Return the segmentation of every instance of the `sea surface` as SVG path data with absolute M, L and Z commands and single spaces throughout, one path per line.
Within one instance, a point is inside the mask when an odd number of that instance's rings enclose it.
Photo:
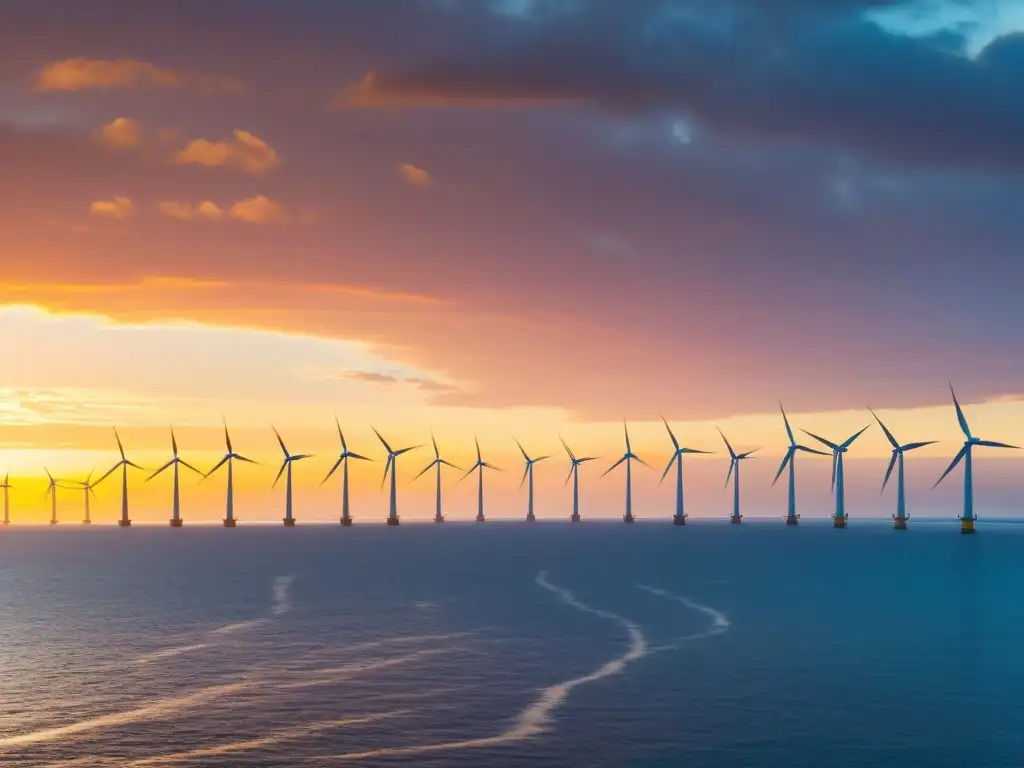
M 606 524 L 384 525 L 210 528 L 16 528 L 0 531 L 0 764 L 18 766 L 599 766 L 706 766 L 710 768 L 900 766 L 1024 766 L 1024 526 L 984 521 L 976 537 L 959 536 L 955 523 L 916 523 L 899 533 L 883 523 L 853 520 L 845 532 L 819 522 L 788 529 L 780 523 Z

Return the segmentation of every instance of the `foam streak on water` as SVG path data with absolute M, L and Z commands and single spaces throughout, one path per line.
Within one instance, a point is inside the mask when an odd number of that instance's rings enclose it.
M 712 619 L 712 625 L 707 630 L 686 636 L 681 638 L 671 645 L 657 648 L 658 651 L 667 650 L 677 650 L 682 643 L 722 634 L 730 629 L 731 623 L 724 613 L 714 608 L 691 600 L 687 597 L 671 593 L 663 589 L 644 585 L 637 585 L 638 588 L 659 596 L 679 602 L 691 609 L 706 614 Z

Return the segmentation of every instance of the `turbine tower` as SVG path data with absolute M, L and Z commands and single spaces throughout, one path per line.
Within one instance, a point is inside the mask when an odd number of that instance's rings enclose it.
M 966 534 L 974 533 L 976 517 L 973 510 L 973 482 L 972 451 L 975 446 L 1016 449 L 1018 446 L 992 441 L 982 440 L 974 436 L 971 432 L 965 417 L 951 385 L 950 389 L 956 410 L 957 418 L 961 429 L 966 439 L 961 449 L 935 484 L 936 487 L 952 470 L 961 460 L 965 459 L 963 512 L 961 518 L 961 533 Z
M 798 525 L 799 515 L 796 511 L 795 472 L 795 455 L 799 451 L 826 456 L 830 454 L 801 445 L 797 443 L 784 409 L 780 402 L 780 410 L 782 414 L 789 442 L 789 446 L 772 485 L 776 484 L 783 471 L 788 467 L 788 508 L 785 520 L 787 525 Z
M 722 437 L 730 456 L 730 464 L 725 483 L 725 487 L 727 488 L 735 470 L 735 476 L 733 479 L 734 498 L 733 511 L 730 521 L 733 524 L 740 524 L 742 520 L 742 515 L 740 509 L 740 465 L 741 461 L 751 458 L 752 454 L 758 450 L 757 448 L 751 450 L 743 453 L 737 454 L 734 450 L 722 431 L 717 429 Z
M 47 468 L 43 468 L 48 478 L 48 485 L 43 498 L 50 497 L 51 501 L 51 518 L 49 522 L 50 525 L 55 525 L 58 523 L 57 514 L 57 507 L 56 490 L 58 486 L 58 482 L 54 478 Z
M 397 459 L 400 455 L 420 447 L 416 446 L 393 450 L 376 429 L 371 427 L 386 450 L 388 454 L 381 486 L 382 489 L 390 474 L 390 492 L 389 515 L 386 525 L 393 526 L 399 525 L 399 518 L 397 512 L 397 490 L 396 483 Z
M 347 448 L 347 443 L 336 416 L 334 416 L 342 450 L 336 462 L 321 483 L 321 486 L 327 482 L 340 465 L 343 469 L 342 500 L 342 515 L 339 522 L 344 526 L 349 526 L 353 523 L 349 510 L 349 475 L 348 464 L 350 459 L 366 461 L 371 461 L 371 459 L 351 451 Z
M 170 527 L 181 527 L 183 523 L 180 514 L 179 469 L 179 465 L 185 467 L 202 476 L 202 472 L 179 457 L 178 447 L 173 429 L 171 427 L 172 453 L 172 459 L 158 469 L 146 479 L 147 483 L 169 468 L 173 467 L 173 509 Z
M 868 425 L 841 443 L 835 443 L 805 430 L 801 430 L 828 447 L 832 450 L 833 463 L 832 474 L 832 491 L 836 496 L 835 509 L 833 517 L 833 526 L 839 528 L 845 528 L 847 523 L 847 516 L 845 511 L 844 474 L 843 456 L 855 440 L 868 429 L 870 425 Z
M 3 481 L 0 486 L 3 490 L 4 496 L 4 514 L 2 524 L 6 526 L 10 524 L 9 505 L 9 492 L 13 487 L 9 482 L 9 473 L 6 473 Z
M 97 483 L 90 482 L 94 471 L 91 471 L 85 481 L 71 481 L 77 486 L 79 486 L 84 493 L 84 505 L 85 515 L 83 521 L 83 525 L 91 525 L 90 500 L 90 495 L 96 496 L 94 488 Z
M 203 480 L 208 478 L 226 464 L 228 473 L 227 480 L 226 509 L 226 516 L 223 522 L 224 527 L 232 528 L 236 527 L 236 521 L 234 514 L 233 469 L 233 461 L 238 460 L 244 463 L 256 464 L 258 463 L 235 452 L 225 423 L 224 428 L 226 447 L 226 454 L 217 464 L 204 475 Z
M 298 454 L 296 455 L 290 454 L 276 428 L 272 427 L 284 456 L 283 462 L 279 471 L 272 485 L 272 488 L 276 486 L 282 475 L 287 469 L 285 515 L 283 522 L 286 527 L 294 527 L 295 521 L 293 514 L 292 491 L 293 487 L 292 482 L 292 466 L 294 462 L 311 457 L 311 455 Z
M 93 484 L 95 486 L 101 483 L 116 470 L 120 468 L 122 473 L 121 514 L 120 518 L 118 522 L 119 527 L 129 527 L 131 524 L 128 514 L 128 489 L 127 468 L 130 467 L 141 470 L 142 468 L 127 459 L 120 439 L 115 427 L 114 432 L 120 456 L 120 460 Z
M 712 452 L 681 447 L 666 419 L 661 417 L 672 442 L 674 451 L 659 481 L 659 485 L 662 483 L 674 464 L 676 465 L 676 509 L 673 518 L 674 525 L 684 525 L 687 517 L 684 507 L 682 456 L 686 454 L 708 454 Z
M 571 478 L 573 481 L 573 511 L 570 519 L 571 523 L 576 523 L 580 522 L 579 508 L 579 468 L 582 463 L 595 460 L 598 457 L 576 457 L 562 437 L 558 435 L 570 460 L 571 466 L 565 482 L 566 486 Z
M 475 521 L 479 523 L 485 522 L 484 507 L 483 476 L 483 470 L 486 468 L 501 471 L 500 468 L 487 463 L 482 460 L 481 452 L 479 442 L 477 437 L 474 433 L 474 437 L 476 448 L 477 460 L 460 480 L 467 479 L 475 470 L 478 474 L 478 512 Z
M 532 523 L 536 521 L 534 510 L 534 465 L 543 460 L 550 458 L 550 456 L 543 456 L 532 458 L 528 455 L 523 447 L 515 437 L 514 439 L 524 458 L 525 463 L 524 474 L 520 484 L 520 489 L 528 478 L 529 479 L 528 498 L 528 511 L 526 519 L 527 523 Z
M 632 512 L 631 475 L 631 462 L 635 460 L 644 466 L 651 468 L 641 458 L 632 452 L 628 430 L 628 427 L 624 421 L 625 444 L 626 448 L 625 454 L 602 474 L 603 477 L 608 474 L 618 466 L 624 462 L 626 466 L 626 500 L 625 513 L 622 519 L 627 523 L 633 523 L 635 519 Z
M 431 433 L 431 437 L 435 458 L 418 474 L 413 478 L 413 482 L 432 468 L 436 468 L 436 507 L 434 523 L 443 523 L 445 520 L 442 510 L 442 481 L 441 472 L 442 466 L 447 466 L 460 471 L 461 468 L 440 457 L 439 450 L 433 433 Z
M 894 527 L 899 530 L 906 530 L 909 516 L 906 512 L 904 477 L 904 453 L 935 443 L 936 441 L 915 442 L 904 445 L 900 445 L 889 430 L 871 408 L 868 408 L 878 423 L 893 448 L 891 458 L 882 485 L 883 493 L 894 467 L 898 463 L 897 482 L 897 513 L 893 516 L 894 522 Z

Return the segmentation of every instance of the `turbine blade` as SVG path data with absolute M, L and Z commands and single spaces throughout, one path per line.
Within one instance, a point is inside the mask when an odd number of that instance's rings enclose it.
M 731 458 L 729 467 L 726 478 L 724 487 L 727 489 L 732 475 L 734 465 L 735 465 L 737 460 L 735 458 Z
M 530 470 L 530 465 L 531 464 L 527 463 L 524 469 L 524 471 L 519 488 L 521 489 L 525 483 Z
M 175 459 L 172 459 L 155 471 L 150 475 L 146 478 L 145 482 L 148 482 L 156 477 L 175 463 Z M 85 485 L 92 486 L 87 478 Z
M 953 399 L 959 424 L 965 436 L 970 440 L 973 436 L 970 431 L 967 421 L 950 382 L 950 389 Z
M 796 450 L 803 451 L 809 453 L 817 455 L 828 456 L 832 454 L 828 452 L 824 452 L 801 445 L 797 444 L 798 445 L 791 446 Z
M 204 480 L 209 477 L 222 467 L 230 458 L 230 454 L 224 456 L 213 468 L 206 472 L 204 476 Z
M 290 461 L 294 462 L 313 457 L 313 454 L 299 454 L 290 457 Z
M 573 473 L 576 469 L 576 465 L 572 464 L 566 479 L 563 485 L 563 487 L 567 486 L 569 481 L 573 477 Z
M 1007 444 L 993 441 L 983 441 L 985 440 L 976 442 L 977 445 L 987 447 L 1004 448 L 1017 449 L 1020 447 L 1016 446 Z
M 829 447 L 834 451 L 839 450 L 839 446 L 834 443 L 806 430 L 801 430 L 801 431 Z
M 478 438 L 474 431 L 474 439 L 476 448 L 477 460 L 478 463 L 481 463 L 482 461 L 480 446 Z
M 125 459 L 125 455 L 122 443 L 117 431 L 116 426 L 114 429 L 115 438 L 117 442 L 119 453 L 123 461 Z
M 237 454 L 233 454 L 233 458 L 243 462 L 253 464 L 257 464 L 257 462 L 241 455 Z
M 900 447 L 898 442 L 873 410 L 869 407 L 868 409 L 883 431 L 886 437 L 894 449 L 898 449 Z
M 376 429 L 376 428 L 371 425 L 371 427 L 386 450 L 390 454 L 394 453 L 391 448 L 381 435 Z
M 795 438 L 786 414 L 782 405 L 780 401 L 780 410 L 782 414 L 787 434 L 791 445 L 796 444 Z
M 276 428 L 272 426 L 272 429 L 278 442 L 285 457 L 288 458 L 290 455 L 281 437 Z
M 341 428 L 340 423 L 336 414 L 334 414 L 334 419 L 336 423 L 336 426 L 342 448 L 342 453 L 347 453 L 347 448 L 346 441 Z
M 460 477 L 457 483 L 460 483 L 471 475 L 475 471 L 477 470 L 480 465 L 479 464 L 475 464 L 470 467 L 466 473 Z
M 571 461 L 575 461 L 575 457 L 573 453 L 562 436 L 559 433 L 559 438 Z
M 576 464 L 581 464 L 587 462 L 596 460 L 596 459 L 600 457 L 584 457 L 576 460 Z
M 957 465 L 964 457 L 968 449 L 968 444 L 965 444 L 957 454 L 950 464 L 933 486 L 934 489 Z
M 897 461 L 899 452 L 898 450 L 894 450 L 887 468 L 882 485 L 880 493 L 884 492 L 885 488 Z
M 628 459 L 628 455 L 629 454 L 625 455 L 608 468 L 601 476 L 602 477 L 608 474 Z
M 444 459 L 440 459 L 439 462 L 441 464 L 452 468 L 461 471 L 461 467 L 454 464 Z
M 344 456 L 340 456 L 320 484 L 321 486 L 325 484 L 333 475 L 336 471 L 341 465 L 344 460 Z
M 532 460 L 533 464 L 541 461 L 544 460 L 552 458 L 550 455 L 543 455 L 545 456 L 540 456 Z
M 501 468 L 485 462 L 481 462 L 481 466 L 490 469 L 498 471 L 505 471 L 501 469 Z
M 381 485 L 381 489 L 383 489 L 388 477 L 388 474 L 391 469 L 394 459 L 390 451 L 385 466 Z
M 436 459 L 440 459 L 438 446 L 433 431 L 431 431 L 431 439 Z
M 282 464 L 272 484 L 272 489 L 275 487 L 288 465 L 288 460 L 286 459 Z
M 743 453 L 736 456 L 737 459 L 745 459 L 750 457 L 761 448 L 756 448 L 749 451 Z
M 939 441 L 926 441 L 922 442 L 917 442 L 908 444 L 900 447 L 901 451 L 905 452 L 917 449 L 918 448 L 937 443 Z
M 530 463 L 531 459 L 521 444 L 518 439 L 513 436 L 513 438 L 527 463 Z
M 415 445 L 417 446 L 412 446 L 400 449 L 394 452 L 394 456 L 398 456 L 410 451 L 415 450 L 423 446 L 421 445 Z
M 689 448 L 680 448 L 679 451 L 680 453 L 693 454 L 704 454 L 709 455 L 715 452 L 708 451 Z
M 667 431 L 669 435 L 675 450 L 678 452 L 680 448 L 680 446 L 677 439 L 664 416 L 662 414 L 662 419 Z
M 849 438 L 841 444 L 840 448 L 847 448 L 861 435 L 871 426 L 867 425 Z
M 787 451 L 776 475 L 773 481 L 772 486 L 776 484 L 779 478 L 789 463 L 793 458 L 796 448 L 795 446 L 791 446 Z
M 413 482 L 424 474 L 432 468 L 440 463 L 440 459 L 436 459 L 432 461 L 417 474 L 410 482 Z
M 677 449 L 677 453 L 673 453 L 659 481 L 659 486 L 661 484 L 671 469 L 676 460 L 681 460 L 680 452 Z
M 355 459 L 364 461 L 368 461 L 372 462 L 374 459 L 355 453 L 351 452 L 347 452 L 346 457 L 350 459 Z
M 836 480 L 838 457 L 838 453 L 833 452 L 832 456 L 833 460 L 832 465 L 832 491 L 834 494 Z
M 632 452 L 631 450 L 630 441 L 628 430 L 628 425 L 624 419 L 624 431 L 625 437 L 626 453 L 628 454 Z
M 178 455 L 178 446 L 176 441 L 176 437 L 172 426 L 170 430 L 172 441 L 172 448 L 173 455 L 176 459 Z
M 653 467 L 652 467 L 645 461 L 640 457 L 634 454 L 633 453 L 632 458 L 647 468 L 653 471 Z
M 228 454 L 233 453 L 233 449 L 230 437 L 227 426 L 225 421 L 224 425 L 224 429 L 226 444 L 227 452 Z
M 731 459 L 736 459 L 736 454 L 731 445 L 720 428 L 716 427 L 726 445 Z
M 94 486 L 98 485 L 104 481 L 108 477 L 121 466 L 121 462 L 119 462 L 110 469 L 105 473 L 93 484 Z M 51 479 L 52 482 L 52 476 Z
M 126 465 L 139 470 L 143 470 L 144 468 L 128 460 L 123 461 Z
M 196 473 L 201 475 L 203 473 L 198 469 L 184 460 L 178 459 L 178 463 Z

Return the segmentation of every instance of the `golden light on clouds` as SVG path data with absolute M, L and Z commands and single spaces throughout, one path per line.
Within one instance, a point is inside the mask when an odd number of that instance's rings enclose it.
M 413 164 L 403 163 L 398 166 L 398 171 L 402 179 L 408 184 L 414 186 L 424 187 L 433 185 L 434 180 L 431 174 L 426 170 Z
M 162 67 L 150 62 L 131 58 L 106 59 L 93 59 L 85 57 L 73 57 L 47 64 L 37 74 L 35 85 L 36 91 L 51 92 L 67 92 L 94 89 L 121 89 L 147 86 L 169 88 L 191 86 L 205 93 L 239 93 L 245 91 L 245 84 L 236 77 L 216 77 L 192 74 L 166 67 Z
M 235 203 L 231 208 L 230 213 L 231 217 L 245 222 L 258 224 L 277 223 L 287 220 L 287 214 L 280 204 L 263 195 L 257 195 Z
M 188 221 L 197 220 L 220 221 L 224 219 L 224 209 L 212 201 L 206 200 L 197 204 L 175 201 L 160 201 L 157 205 L 158 211 L 165 217 Z
M 116 196 L 109 200 L 101 200 L 93 201 L 90 206 L 90 213 L 95 216 L 100 217 L 118 219 L 126 219 L 134 213 L 134 205 L 130 198 L 122 196 Z
M 98 129 L 95 135 L 97 140 L 104 145 L 114 148 L 135 148 L 141 143 L 141 132 L 138 122 L 131 118 L 119 117 Z
M 280 165 L 280 159 L 276 151 L 263 140 L 248 131 L 236 129 L 231 141 L 211 141 L 204 139 L 195 139 L 191 141 L 175 155 L 174 162 L 185 165 L 198 165 L 210 167 L 226 167 L 250 173 L 262 174 Z

